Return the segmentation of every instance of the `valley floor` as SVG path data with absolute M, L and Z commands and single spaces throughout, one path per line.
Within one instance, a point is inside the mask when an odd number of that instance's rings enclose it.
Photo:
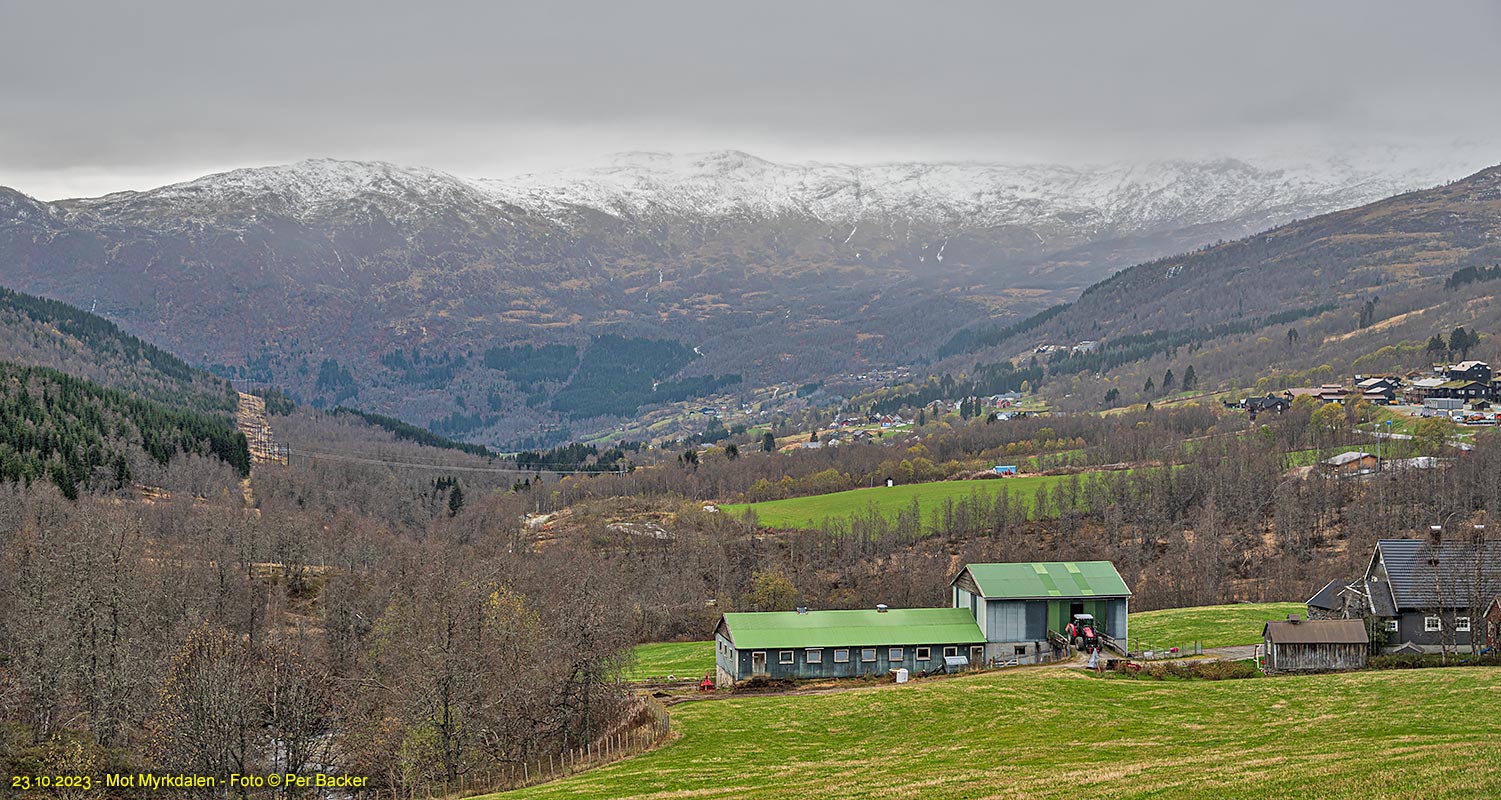
M 568 779 L 494 797 L 517 798 L 783 798 L 787 797 L 1108 798 L 1465 798 L 1501 796 L 1501 731 L 1494 723 L 1501 669 L 1476 667 L 1218 681 L 1168 682 L 1091 677 L 1068 669 L 1006 672 L 821 695 L 737 698 L 676 706 L 672 719 L 680 738 L 659 750 Z

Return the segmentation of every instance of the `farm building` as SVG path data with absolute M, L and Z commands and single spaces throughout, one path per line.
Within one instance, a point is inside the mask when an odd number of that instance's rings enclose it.
M 905 668 L 914 673 L 933 671 L 941 667 L 961 668 L 981 658 L 985 639 L 974 619 L 966 610 L 950 608 L 886 609 L 880 607 L 874 610 L 846 610 L 726 613 L 720 619 L 715 634 L 717 683 L 727 685 L 756 676 L 799 679 L 843 677 L 883 674 L 892 669 Z
M 1501 542 L 1491 540 L 1476 543 L 1422 540 L 1381 540 L 1377 544 L 1364 576 L 1329 594 L 1321 593 L 1310 600 L 1311 612 L 1314 598 L 1329 608 L 1321 610 L 1331 616 L 1358 620 L 1368 616 L 1379 620 L 1386 637 L 1383 651 L 1428 652 L 1470 648 L 1472 632 L 1484 633 L 1481 621 L 1490 602 L 1501 593 Z
M 1296 614 L 1285 620 L 1274 620 L 1266 623 L 1263 635 L 1264 668 L 1267 673 L 1286 672 L 1311 672 L 1362 669 L 1366 666 L 1369 647 L 1369 638 L 1363 620 L 1300 620 Z
M 1131 592 L 1110 561 L 1083 562 L 992 563 L 967 565 L 951 582 L 953 605 L 970 611 L 984 636 L 986 661 L 996 663 L 1026 663 L 1039 661 L 1053 652 L 1048 633 L 1062 634 L 1075 614 L 1092 614 L 1099 630 L 1126 647 L 1128 602 Z
M 1321 462 L 1327 471 L 1341 477 L 1346 477 L 1371 474 L 1379 470 L 1379 459 L 1373 454 L 1357 451 L 1337 454 Z

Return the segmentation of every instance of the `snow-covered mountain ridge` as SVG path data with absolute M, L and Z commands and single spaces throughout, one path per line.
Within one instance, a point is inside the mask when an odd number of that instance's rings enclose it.
M 875 164 L 778 164 L 735 151 L 693 155 L 625 153 L 600 166 L 500 180 L 482 179 L 474 182 L 508 203 L 558 213 L 577 206 L 628 217 L 647 218 L 664 215 L 750 216 L 769 217 L 805 214 L 833 224 L 891 217 L 953 225 L 976 226 L 1056 224 L 1133 232 L 1218 222 L 1248 214 L 1298 216 L 1353 205 L 1466 175 L 1451 165 L 1384 169 L 1333 163 L 1321 169 L 1256 166 L 1237 159 L 1181 160 L 1085 167 L 967 162 Z
M 427 217 L 459 209 L 503 217 L 526 212 L 568 227 L 580 225 L 582 213 L 602 213 L 630 223 L 675 219 L 740 220 L 811 219 L 834 226 L 900 221 L 956 230 L 1013 226 L 1035 227 L 1040 235 L 1141 234 L 1245 219 L 1247 224 L 1267 226 L 1453 180 L 1485 165 L 1456 159 L 1417 166 L 1394 163 L 1357 166 L 1347 162 L 1259 165 L 1236 159 L 1179 160 L 1081 167 L 964 162 L 875 164 L 775 163 L 733 150 L 692 155 L 625 153 L 594 166 L 507 178 L 465 178 L 434 170 L 381 163 L 319 159 L 278 166 L 240 169 L 153 189 L 61 203 L 76 213 L 138 219 L 166 216 L 182 221 L 252 213 L 285 215 L 303 219 L 347 211 L 353 204 L 379 208 L 394 220 Z

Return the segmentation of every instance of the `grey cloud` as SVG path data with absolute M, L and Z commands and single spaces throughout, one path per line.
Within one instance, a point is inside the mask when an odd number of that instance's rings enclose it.
M 1494 91 L 1501 74 L 1501 8 L 1493 3 L 1081 3 L 1025 5 L 988 2 L 294 3 L 40 3 L 0 0 L 0 183 L 60 181 L 63 175 L 179 176 L 186 171 L 322 155 L 407 161 L 473 174 L 554 165 L 628 148 L 693 149 L 740 147 L 774 157 L 863 160 L 918 157 L 1074 159 L 1209 151 L 1263 141 L 1440 141 L 1501 131 L 1501 106 Z

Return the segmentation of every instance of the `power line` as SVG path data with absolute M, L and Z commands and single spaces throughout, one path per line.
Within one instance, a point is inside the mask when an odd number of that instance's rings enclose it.
M 453 471 L 477 473 L 534 475 L 543 472 L 558 474 L 619 474 L 624 472 L 624 467 L 611 470 L 569 469 L 540 466 L 533 468 L 505 467 L 481 467 L 400 461 L 344 454 L 305 450 L 300 448 L 292 451 L 292 455 L 304 455 L 310 458 L 319 458 L 372 465 L 404 467 L 442 471 Z

